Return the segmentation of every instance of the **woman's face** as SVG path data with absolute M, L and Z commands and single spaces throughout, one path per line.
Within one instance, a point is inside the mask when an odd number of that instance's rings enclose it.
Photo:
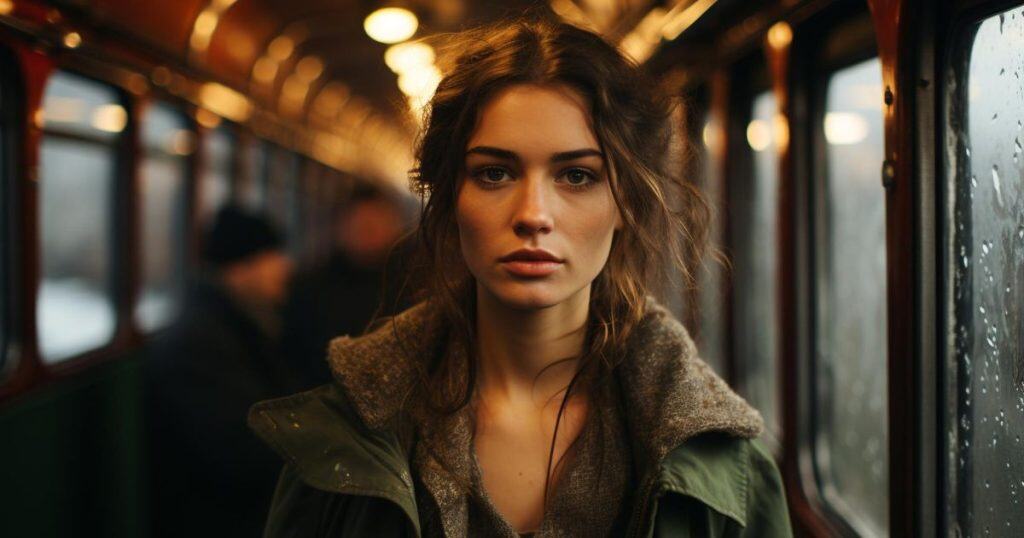
M 516 85 L 499 92 L 482 107 L 476 127 L 466 147 L 464 165 L 457 198 L 456 214 L 463 256 L 481 291 L 514 308 L 543 308 L 559 304 L 588 290 L 608 259 L 614 231 L 622 224 L 610 189 L 604 159 L 590 125 L 587 103 L 580 94 L 564 86 Z

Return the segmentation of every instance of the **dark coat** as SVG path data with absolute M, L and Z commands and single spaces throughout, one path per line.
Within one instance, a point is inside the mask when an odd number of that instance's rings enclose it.
M 343 252 L 337 251 L 323 264 L 298 275 L 293 281 L 284 318 L 283 343 L 295 365 L 305 376 L 304 383 L 310 388 L 329 382 L 331 374 L 323 358 L 330 340 L 341 335 L 357 336 L 363 334 L 375 316 L 390 316 L 410 305 L 399 302 L 399 293 L 406 276 L 403 270 L 409 249 L 401 245 L 389 257 L 386 267 L 376 268 L 361 267 L 353 263 Z
M 411 349 L 414 358 L 443 342 L 436 318 L 420 305 L 397 317 L 394 322 L 360 339 L 340 338 L 331 343 L 330 361 L 336 382 L 302 394 L 258 404 L 250 412 L 249 425 L 282 456 L 286 464 L 277 488 L 265 533 L 266 538 L 357 536 L 420 536 L 424 532 L 416 490 L 422 486 L 432 493 L 444 492 L 445 483 L 412 466 L 411 441 L 403 418 L 404 398 L 415 379 L 400 349 Z M 684 328 L 663 309 L 653 304 L 631 340 L 627 356 L 615 373 L 621 387 L 638 479 L 635 501 L 629 508 L 628 536 L 649 537 L 731 536 L 736 537 L 779 537 L 792 535 L 781 478 L 771 456 L 755 438 L 762 428 L 762 419 L 696 356 L 696 350 Z M 456 511 L 463 496 L 446 496 L 445 505 Z M 447 536 L 460 536 L 465 530 L 444 529 Z
M 280 462 L 245 426 L 246 411 L 254 402 L 292 392 L 298 387 L 280 354 L 277 343 L 219 287 L 206 283 L 196 285 L 179 320 L 153 342 L 146 366 L 147 425 L 151 475 L 151 499 L 155 536 L 259 536 L 270 500 Z

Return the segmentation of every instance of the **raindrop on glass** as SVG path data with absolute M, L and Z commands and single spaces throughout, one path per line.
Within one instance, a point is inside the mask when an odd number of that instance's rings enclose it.
M 992 165 L 992 180 L 994 189 L 996 194 L 997 202 L 1000 206 L 1003 206 L 1003 201 L 1001 189 L 1001 180 L 998 165 Z

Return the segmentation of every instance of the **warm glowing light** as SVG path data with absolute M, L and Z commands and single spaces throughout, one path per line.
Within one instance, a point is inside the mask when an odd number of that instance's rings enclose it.
M 0 15 L 7 15 L 14 11 L 14 4 L 13 0 L 0 0 Z
M 208 47 L 215 29 L 219 21 L 219 15 L 209 8 L 200 13 L 195 20 L 192 34 L 190 40 L 191 49 L 198 51 L 205 51 Z
M 78 48 L 82 42 L 82 36 L 77 32 L 72 31 L 64 35 L 63 39 L 63 43 L 65 47 L 72 49 Z
M 276 77 L 278 69 L 278 62 L 270 57 L 268 56 L 263 56 L 257 60 L 253 68 L 253 78 L 262 83 L 271 83 Z
M 785 116 L 781 113 L 777 113 L 772 117 L 773 137 L 773 141 L 777 148 L 787 148 L 789 140 L 789 126 Z
M 401 91 L 408 96 L 424 97 L 428 97 L 432 96 L 442 77 L 440 70 L 435 66 L 429 66 L 423 68 L 407 72 L 399 76 L 398 81 L 398 85 Z
M 194 22 L 190 40 L 190 45 L 193 50 L 199 52 L 205 52 L 209 45 L 213 34 L 224 12 L 234 4 L 236 0 L 215 0 L 199 13 Z
M 199 100 L 202 106 L 217 114 L 237 122 L 247 121 L 251 113 L 252 106 L 247 97 L 232 89 L 217 83 L 207 83 L 200 87 L 198 94 Z
M 284 84 L 282 87 L 282 96 L 292 101 L 304 101 L 309 85 L 296 76 L 291 76 L 286 79 Z
M 115 104 L 106 104 L 95 108 L 92 115 L 91 124 L 95 129 L 107 132 L 116 133 L 123 131 L 127 124 L 128 117 L 126 111 L 122 106 Z
M 714 121 L 707 121 L 703 127 L 701 135 L 704 146 L 713 154 L 718 152 L 721 147 L 721 142 L 722 134 L 718 124 Z
M 196 111 L 195 118 L 198 124 L 208 129 L 213 129 L 219 126 L 222 120 L 219 116 L 205 109 L 199 109 Z
M 767 34 L 767 38 L 769 45 L 776 49 L 784 48 L 791 44 L 793 36 L 792 29 L 788 23 L 784 22 L 778 22 L 771 27 Z
M 273 40 L 268 47 L 267 51 L 270 57 L 276 60 L 281 61 L 288 59 L 294 51 L 295 43 L 293 39 L 286 35 L 281 35 Z
M 756 151 L 763 151 L 769 148 L 772 142 L 772 132 L 770 127 L 766 121 L 759 119 L 755 119 L 749 123 L 746 131 L 747 139 L 749 146 Z
M 434 50 L 431 46 L 420 41 L 415 42 L 401 43 L 389 47 L 385 53 L 384 59 L 387 66 L 396 73 L 401 74 L 412 70 L 429 66 L 434 64 L 436 58 Z
M 407 40 L 414 35 L 418 27 L 418 20 L 413 13 L 405 9 L 391 7 L 393 8 L 383 8 L 373 12 L 364 20 L 364 29 L 369 37 L 379 42 L 390 44 Z
M 317 79 L 322 73 L 324 69 L 324 62 L 315 56 L 306 56 L 299 61 L 296 67 L 296 75 L 303 81 L 308 83 Z
M 833 145 L 851 145 L 863 142 L 869 135 L 869 124 L 865 117 L 858 113 L 844 112 L 828 112 L 824 120 L 824 130 L 827 142 Z

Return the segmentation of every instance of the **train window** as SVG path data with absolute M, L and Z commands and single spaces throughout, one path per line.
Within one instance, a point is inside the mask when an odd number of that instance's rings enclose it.
M 145 330 L 154 330 L 168 323 L 178 311 L 184 288 L 185 262 L 185 242 L 187 221 L 188 179 L 191 155 L 194 149 L 195 137 L 184 115 L 167 104 L 155 103 L 146 112 L 141 121 L 141 140 L 143 151 L 140 174 L 141 255 L 142 259 L 141 290 L 134 313 L 137 324 Z
M 112 338 L 115 328 L 115 309 L 113 297 L 113 212 L 118 140 L 127 123 L 127 115 L 115 90 L 105 85 L 64 72 L 56 72 L 49 80 L 45 91 L 41 117 L 43 128 L 39 165 L 41 266 L 42 276 L 37 302 L 37 324 L 40 352 L 45 363 L 58 362 L 103 345 Z
M 780 431 L 778 380 L 776 361 L 778 337 L 777 251 L 778 162 L 775 130 L 778 121 L 776 98 L 768 91 L 756 96 L 752 103 L 750 121 L 746 128 L 746 140 L 752 152 L 752 174 L 736 192 L 736 216 L 742 216 L 742 232 L 735 235 L 744 243 L 735 245 L 734 258 L 735 319 L 736 325 L 735 351 L 739 390 L 763 415 L 770 435 L 778 440 Z
M 725 374 L 724 363 L 725 323 L 724 325 L 723 267 L 721 263 L 709 255 L 698 276 L 699 330 L 698 345 L 703 359 L 721 375 Z M 718 165 L 721 151 L 721 124 L 713 115 L 708 115 L 700 133 L 701 144 L 698 156 L 700 160 L 699 179 L 701 190 L 713 212 L 709 233 L 711 248 L 722 249 L 723 228 L 720 219 L 721 211 L 722 188 L 720 169 Z
M 222 206 L 228 202 L 232 194 L 233 161 L 235 145 L 235 138 L 228 126 L 222 126 L 207 132 L 204 138 L 204 156 L 205 162 L 204 171 L 201 176 L 199 193 L 200 203 L 199 217 L 201 221 L 211 216 Z
M 816 461 L 823 492 L 831 506 L 864 535 L 884 535 L 888 520 L 887 379 L 885 196 L 877 175 L 884 157 L 881 64 L 877 58 L 843 68 L 827 79 L 823 122 L 825 174 L 817 200 L 818 289 L 816 296 L 817 335 L 816 396 Z
M 951 372 L 955 372 L 955 383 L 949 392 L 951 436 L 947 465 L 953 480 L 950 514 L 955 514 L 952 526 L 965 535 L 1020 535 L 1024 526 L 1024 441 L 1024 241 L 1024 149 L 1024 101 L 1020 80 L 1024 73 L 1024 14 L 1020 7 L 988 18 L 970 29 L 966 70 L 954 87 L 962 91 L 950 117 L 951 136 L 957 141 L 955 184 L 951 186 L 955 195 L 952 231 L 954 241 L 949 263 L 953 287 L 948 295 L 953 313 L 951 336 L 954 340 Z

